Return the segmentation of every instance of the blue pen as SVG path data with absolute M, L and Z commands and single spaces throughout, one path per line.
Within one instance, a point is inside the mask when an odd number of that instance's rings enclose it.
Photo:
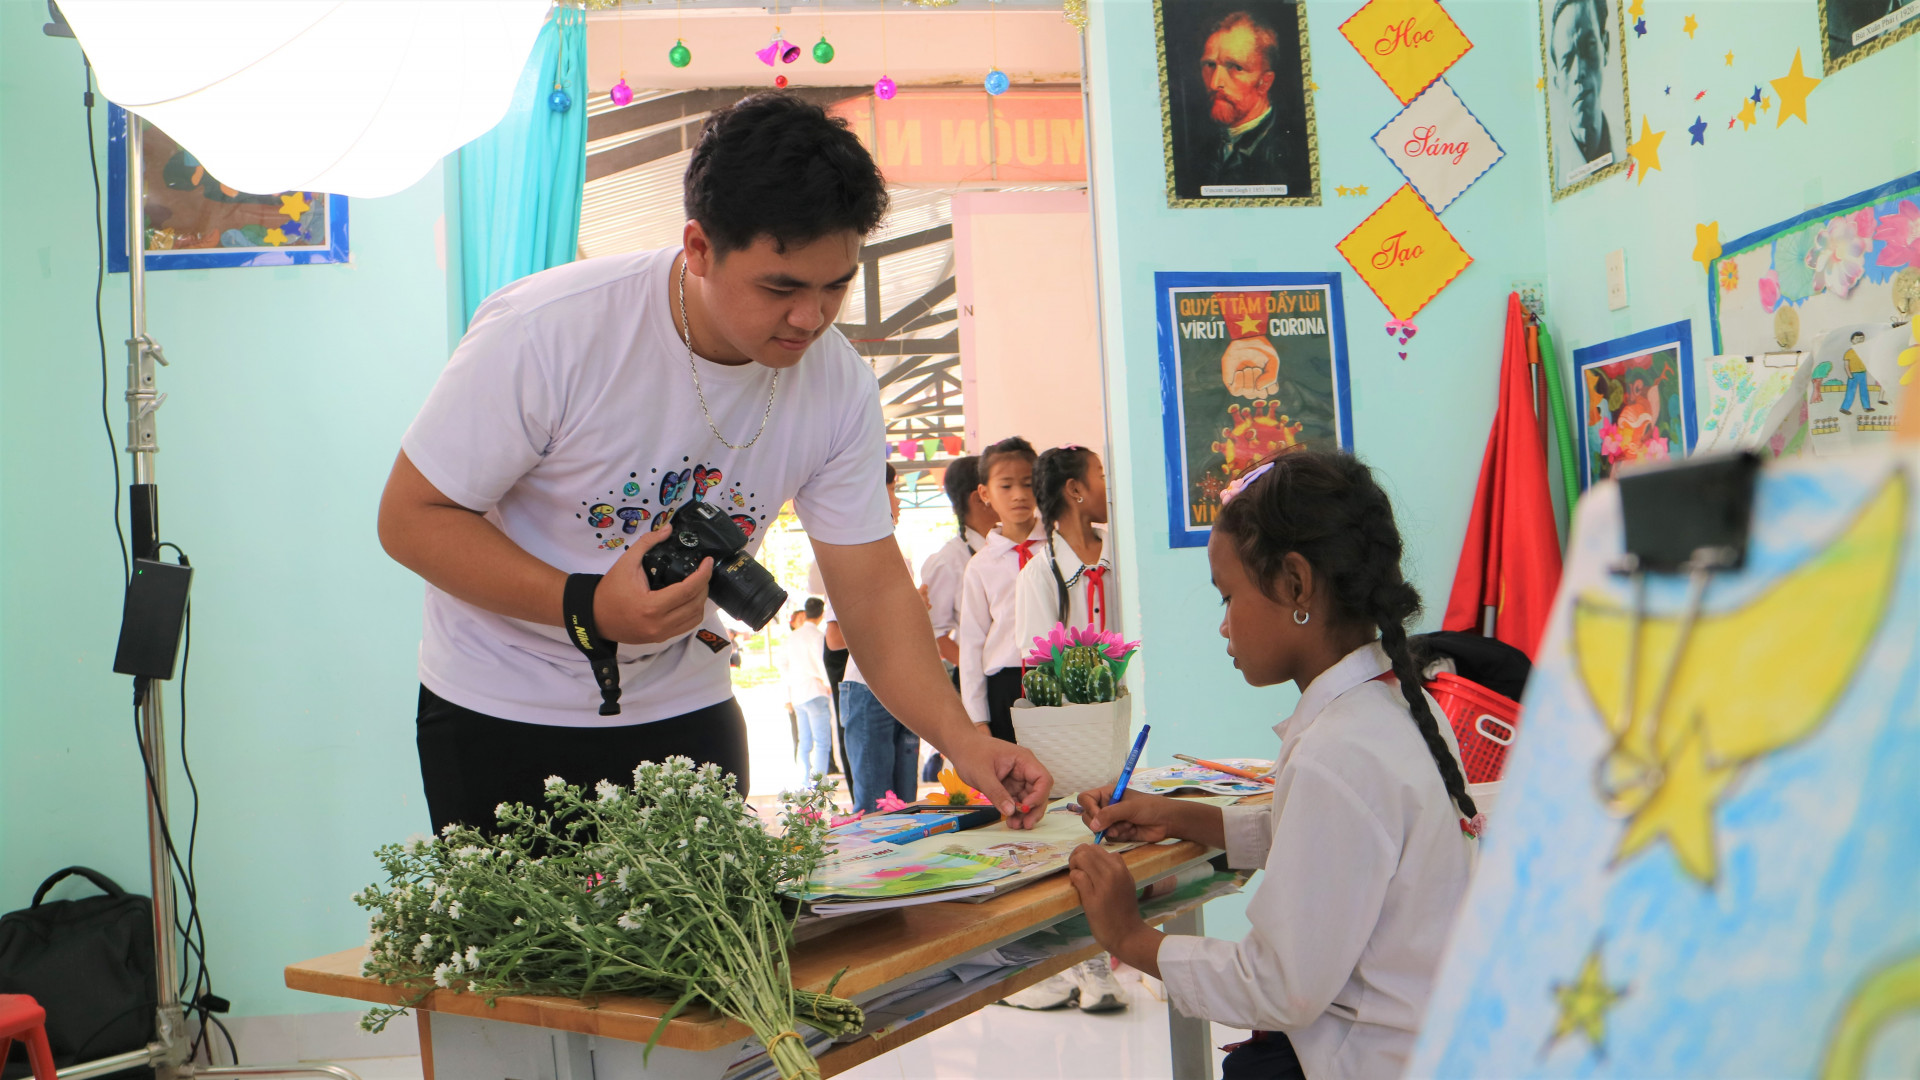
M 984 809 L 961 814 L 948 813 L 935 815 L 937 819 L 879 839 L 883 843 L 898 846 L 939 834 L 987 825 L 999 819 L 999 813 L 990 806 Z
M 1116 803 L 1123 798 L 1138 760 L 1142 752 L 1150 730 L 1150 725 L 1143 725 L 1142 729 L 1135 741 L 1115 786 L 1115 791 L 1109 803 Z M 1106 830 L 1103 829 L 1096 833 L 1093 842 L 1097 845 L 1103 842 Z

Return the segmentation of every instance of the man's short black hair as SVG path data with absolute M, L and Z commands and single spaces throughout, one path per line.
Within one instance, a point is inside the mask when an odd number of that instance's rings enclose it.
M 809 597 L 805 602 L 803 607 L 806 617 L 810 620 L 817 620 L 823 616 L 825 608 L 824 599 L 817 597 Z
M 820 107 L 783 92 L 757 93 L 711 115 L 694 150 L 684 180 L 684 207 L 688 218 L 701 223 L 719 255 L 751 245 L 760 235 L 770 236 L 779 250 L 848 230 L 864 236 L 878 226 L 889 204 L 885 181 L 871 156 L 842 119 L 831 117 Z

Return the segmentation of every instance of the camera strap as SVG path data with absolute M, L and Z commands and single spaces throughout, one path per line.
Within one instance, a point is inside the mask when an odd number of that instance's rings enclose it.
M 563 593 L 563 613 L 564 627 L 569 639 L 588 660 L 602 697 L 599 715 L 608 716 L 620 714 L 619 700 L 621 696 L 616 643 L 605 640 L 598 632 L 593 617 L 594 594 L 604 575 L 579 573 L 568 576 Z

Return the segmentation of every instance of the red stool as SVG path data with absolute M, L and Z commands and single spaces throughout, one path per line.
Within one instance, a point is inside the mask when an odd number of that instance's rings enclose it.
M 24 995 L 0 995 L 0 1063 L 5 1061 L 14 1039 L 19 1038 L 25 1041 L 35 1080 L 56 1080 L 57 1075 L 45 1030 L 45 1011 L 34 998 Z

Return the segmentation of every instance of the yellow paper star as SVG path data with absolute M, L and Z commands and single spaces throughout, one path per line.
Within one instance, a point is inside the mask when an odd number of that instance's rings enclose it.
M 1691 257 L 1705 267 L 1722 254 L 1722 247 L 1718 238 L 1718 221 L 1709 223 L 1696 225 L 1696 244 Z
M 1665 133 L 1651 131 L 1649 122 L 1643 113 L 1641 138 L 1628 146 L 1628 153 L 1639 166 L 1639 182 L 1643 183 L 1648 172 L 1661 169 L 1658 150 Z
M 1726 66 L 1732 66 L 1734 61 L 1734 53 L 1730 50 L 1725 56 Z
M 1336 191 L 1339 196 L 1344 197 L 1348 195 L 1349 189 L 1345 186 L 1337 186 Z
M 1644 15 L 1644 0 L 1633 0 L 1627 10 L 1628 15 L 1636 19 Z
M 297 220 L 311 209 L 311 204 L 305 197 L 304 193 L 295 192 L 280 196 L 281 207 L 279 211 L 290 219 Z
M 1536 81 L 1536 91 L 1544 91 L 1546 84 L 1546 79 L 1542 77 Z
M 1769 82 L 1780 98 L 1782 107 L 1776 126 L 1784 125 L 1787 119 L 1796 115 L 1806 124 L 1807 118 L 1805 110 L 1806 98 L 1822 80 L 1803 75 L 1801 51 L 1798 48 L 1787 76 Z
M 1309 90 L 1317 92 L 1319 88 L 1317 82 L 1310 81 L 1308 85 Z
M 266 231 L 263 242 L 269 245 L 278 246 L 290 243 L 289 239 L 279 227 Z
M 1718 873 L 1713 814 L 1720 795 L 1734 778 L 1736 767 L 1710 761 L 1704 733 L 1698 727 L 1688 734 L 1665 763 L 1665 779 L 1629 821 L 1612 861 L 1617 865 L 1664 836 L 1684 870 L 1699 881 L 1711 883 Z
M 1751 128 L 1756 121 L 1754 102 L 1749 98 L 1743 104 L 1741 111 L 1737 114 L 1737 118 L 1743 123 L 1743 130 Z
M 1684 17 L 1683 28 L 1684 32 L 1692 39 L 1698 27 L 1697 19 L 1694 15 L 1690 14 Z
M 1763 96 L 1758 106 L 1762 112 L 1766 112 L 1770 111 L 1771 105 L 1771 98 Z
M 1356 196 L 1365 196 L 1368 190 L 1365 184 L 1352 189 L 1352 193 Z
M 1559 1013 L 1549 1045 L 1576 1031 L 1580 1032 L 1595 1051 L 1604 1052 L 1607 1012 L 1627 993 L 1627 987 L 1610 985 L 1606 979 L 1600 951 L 1601 944 L 1597 941 L 1586 957 L 1579 973 L 1572 983 L 1553 983 L 1552 991 L 1559 1008 Z
M 1243 334 L 1250 334 L 1256 332 L 1260 326 L 1260 320 L 1252 315 L 1247 315 L 1238 320 L 1236 325 L 1239 332 Z

